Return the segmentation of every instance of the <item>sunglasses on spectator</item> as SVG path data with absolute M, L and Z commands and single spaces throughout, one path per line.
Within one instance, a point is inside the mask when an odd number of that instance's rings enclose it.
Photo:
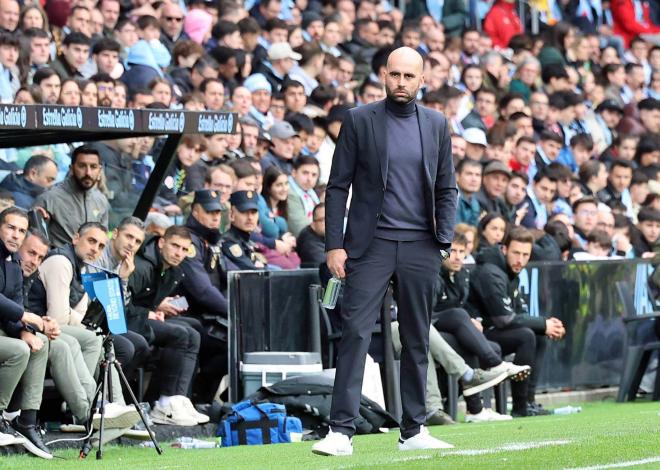
M 172 21 L 179 22 L 183 21 L 183 17 L 175 17 L 167 16 L 166 15 L 165 20 L 170 22 Z

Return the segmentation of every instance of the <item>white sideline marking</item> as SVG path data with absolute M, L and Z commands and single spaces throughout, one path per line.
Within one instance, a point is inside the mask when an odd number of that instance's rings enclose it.
M 535 441 L 523 443 L 512 443 L 485 449 L 467 449 L 463 450 L 435 452 L 431 454 L 421 455 L 414 455 L 407 457 L 388 459 L 387 463 L 400 463 L 421 460 L 428 460 L 446 456 L 473 456 L 491 454 L 512 451 L 516 451 L 571 444 L 573 440 L 551 440 L 547 441 Z M 362 462 L 361 464 L 338 466 L 333 466 L 333 470 L 342 469 L 347 469 L 366 466 Z
M 620 463 L 605 464 L 586 467 L 579 467 L 568 469 L 566 470 L 599 470 L 615 468 L 624 468 L 654 463 L 660 462 L 660 456 L 656 457 L 652 457 L 644 459 L 632 461 L 618 462 Z
M 443 452 L 442 455 L 474 456 L 490 454 L 502 452 L 526 450 L 551 446 L 567 445 L 573 442 L 570 440 L 552 440 L 548 441 L 544 441 L 504 444 L 506 445 L 498 446 L 492 448 L 459 450 L 453 451 Z

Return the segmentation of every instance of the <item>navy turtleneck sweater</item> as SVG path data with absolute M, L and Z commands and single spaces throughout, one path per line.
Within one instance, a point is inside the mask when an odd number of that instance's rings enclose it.
M 424 174 L 421 138 L 416 105 L 414 100 L 404 105 L 386 98 L 386 128 L 388 171 L 381 217 L 377 226 L 376 237 L 400 241 L 411 241 L 432 238 L 432 230 L 427 211 L 424 194 Z

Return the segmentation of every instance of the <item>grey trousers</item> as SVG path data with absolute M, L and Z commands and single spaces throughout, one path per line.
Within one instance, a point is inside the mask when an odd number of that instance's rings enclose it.
M 450 346 L 435 328 L 431 325 L 429 336 L 429 355 L 428 353 L 429 365 L 427 371 L 426 396 L 425 402 L 427 413 L 431 414 L 440 409 L 443 409 L 442 399 L 438 383 L 436 368 L 439 365 L 443 367 L 447 374 L 461 376 L 470 368 L 461 356 L 456 353 L 454 349 Z M 397 354 L 401 351 L 402 346 L 400 341 L 399 326 L 399 322 L 392 322 L 391 325 L 393 345 Z
M 65 325 L 61 327 L 62 333 L 69 335 L 76 339 L 79 343 L 83 360 L 88 370 L 93 377 L 98 377 L 99 364 L 102 358 L 102 337 L 97 335 L 93 332 L 81 326 L 75 326 Z M 121 392 L 120 380 L 116 370 L 111 369 L 112 392 L 113 391 L 112 401 L 119 404 L 125 404 L 123 396 Z
M 49 349 L 48 341 L 45 336 L 38 334 L 39 338 L 45 343 L 41 350 L 32 353 L 26 343 L 22 340 L 8 337 L 4 331 L 0 329 L 0 411 L 4 411 L 8 406 L 15 392 L 20 395 L 13 400 L 23 410 L 40 410 L 43 393 L 43 388 Z
M 49 358 L 49 366 L 51 375 L 60 394 L 64 399 L 75 417 L 81 422 L 85 422 L 88 417 L 89 412 L 96 388 L 96 383 L 84 360 L 80 344 L 77 339 L 67 333 L 63 333 L 54 340 L 50 341 Z

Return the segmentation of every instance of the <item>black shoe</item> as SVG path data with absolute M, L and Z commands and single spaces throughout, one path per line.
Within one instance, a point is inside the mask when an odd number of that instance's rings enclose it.
M 531 409 L 533 413 L 532 415 L 535 416 L 544 416 L 549 415 L 552 413 L 551 412 L 543 408 L 544 407 L 540 404 L 535 402 L 529 402 L 528 405 L 528 411 Z
M 21 445 L 25 442 L 24 438 L 18 436 L 18 435 L 10 425 L 9 422 L 2 418 L 0 414 L 0 447 L 12 445 Z
M 38 428 L 35 424 L 25 425 L 19 422 L 19 416 L 11 422 L 11 426 L 19 436 L 25 438 L 25 442 L 23 444 L 26 450 L 35 455 L 44 459 L 52 459 L 53 455 L 43 442 L 40 430 Z
M 426 426 L 443 425 L 451 425 L 456 423 L 448 414 L 441 410 L 436 410 L 428 419 L 427 417 Z
M 528 414 L 528 410 L 526 406 L 525 408 L 521 409 L 515 409 L 517 408 L 512 409 L 511 416 L 514 418 L 522 418 L 530 416 L 532 416 Z

